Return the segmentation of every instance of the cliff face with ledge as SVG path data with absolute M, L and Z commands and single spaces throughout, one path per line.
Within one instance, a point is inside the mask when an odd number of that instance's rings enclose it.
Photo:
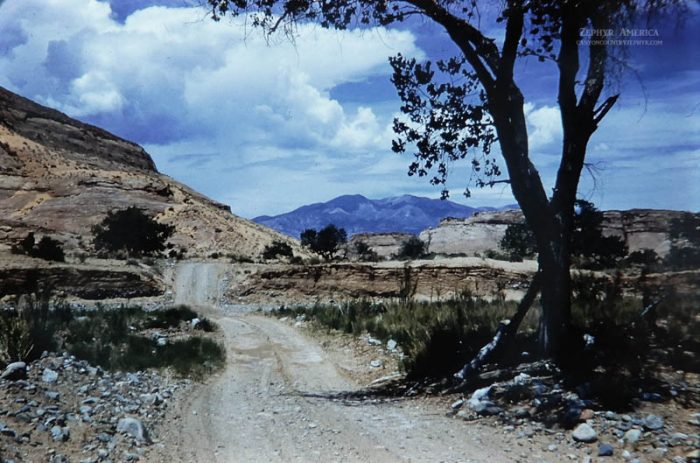
M 152 159 L 140 146 L 111 134 L 104 130 L 75 120 L 57 111 L 44 107 L 0 87 L 0 251 L 6 250 L 29 232 L 34 232 L 39 237 L 48 235 L 60 241 L 69 255 L 91 251 L 91 227 L 102 220 L 108 212 L 132 206 L 138 207 L 162 222 L 175 225 L 175 234 L 171 240 L 177 249 L 185 249 L 187 257 L 203 257 L 215 253 L 250 258 L 257 258 L 264 247 L 275 239 L 287 242 L 297 251 L 302 252 L 296 242 L 270 229 L 233 215 L 227 206 L 216 202 L 158 172 Z
M 428 244 L 429 251 L 438 254 L 462 254 L 469 255 L 482 254 L 489 250 L 497 250 L 508 226 L 525 220 L 519 209 L 501 212 L 483 212 L 466 219 L 458 219 L 448 218 L 443 220 L 438 227 L 424 230 L 419 237 Z M 618 236 L 626 242 L 630 253 L 644 249 L 651 249 L 663 258 L 668 254 L 670 247 L 668 236 L 672 220 L 682 217 L 683 212 L 666 210 L 633 209 L 625 211 L 605 211 L 602 231 L 605 236 Z

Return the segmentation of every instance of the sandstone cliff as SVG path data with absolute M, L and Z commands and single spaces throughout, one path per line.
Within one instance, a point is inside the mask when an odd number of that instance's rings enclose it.
M 469 255 L 482 254 L 489 250 L 498 250 L 500 242 L 508 225 L 524 221 L 522 214 L 519 210 L 500 212 L 483 212 L 466 219 L 458 219 L 448 218 L 443 220 L 438 227 L 424 230 L 419 237 L 428 244 L 429 252 L 449 255 L 460 254 Z M 668 254 L 670 247 L 668 236 L 672 219 L 681 218 L 682 211 L 634 209 L 625 211 L 605 211 L 602 233 L 606 236 L 618 236 L 624 239 L 630 252 L 646 249 L 651 249 L 663 258 Z
M 177 249 L 185 250 L 188 257 L 209 256 L 213 253 L 256 259 L 265 245 L 276 239 L 288 242 L 298 253 L 303 253 L 295 241 L 267 228 L 231 214 L 228 206 L 218 203 L 159 173 L 150 157 L 141 147 L 98 128 L 75 120 L 57 111 L 47 108 L 0 88 L 0 251 L 7 249 L 30 231 L 43 235 L 49 235 L 61 241 L 70 256 L 91 250 L 91 227 L 102 220 L 108 212 L 135 205 L 163 222 L 175 225 L 176 231 L 171 240 Z

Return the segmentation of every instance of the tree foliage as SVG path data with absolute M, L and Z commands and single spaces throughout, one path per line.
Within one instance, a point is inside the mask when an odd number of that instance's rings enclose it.
M 358 241 L 354 243 L 354 251 L 360 261 L 367 262 L 375 262 L 379 260 L 379 257 L 376 251 L 373 250 L 366 242 L 362 241 Z
M 621 238 L 614 236 L 604 236 L 602 232 L 604 217 L 603 213 L 596 208 L 593 203 L 580 199 L 575 202 L 576 208 L 574 216 L 571 249 L 571 254 L 576 258 L 578 266 L 590 269 L 611 268 L 627 255 L 627 246 Z M 501 242 L 501 247 L 515 260 L 521 260 L 526 257 L 532 257 L 537 251 L 535 236 L 526 223 L 519 223 L 509 225 Z
M 168 240 L 176 230 L 174 226 L 160 223 L 147 215 L 140 209 L 133 205 L 123 210 L 109 212 L 103 221 L 92 228 L 93 238 L 93 243 L 96 249 L 111 252 L 124 252 L 132 256 L 151 256 L 156 255 L 164 251 Z
M 48 236 L 43 236 L 39 242 L 37 243 L 33 232 L 29 232 L 27 236 L 20 241 L 19 244 L 12 249 L 14 253 L 30 255 L 29 256 L 51 261 L 61 262 L 65 261 L 65 254 L 61 244 L 59 241 Z
M 270 259 L 275 259 L 281 257 L 293 258 L 293 251 L 291 246 L 287 243 L 278 240 L 274 240 L 271 244 L 265 246 L 262 254 L 262 258 L 267 260 Z
M 416 236 L 412 236 L 404 241 L 401 246 L 398 252 L 397 257 L 401 259 L 417 259 L 425 255 L 426 249 L 426 244 L 421 239 Z
M 700 267 L 700 214 L 684 213 L 681 217 L 672 220 L 669 232 L 669 237 L 672 242 L 671 248 L 666 259 L 667 265 L 673 268 L 680 269 L 695 268 Z
M 672 8 L 687 9 L 683 0 L 599 0 L 577 1 L 545 0 L 506 0 L 502 2 L 438 0 L 347 0 L 331 1 L 309 0 L 208 0 L 213 18 L 245 14 L 248 21 L 270 33 L 280 30 L 293 35 L 296 24 L 310 22 L 338 29 L 365 24 L 387 25 L 418 17 L 442 29 L 454 45 L 454 57 L 436 61 L 426 60 L 420 63 L 411 58 L 396 56 L 390 61 L 394 71 L 392 80 L 402 101 L 402 115 L 393 122 L 396 138 L 392 145 L 393 151 L 414 153 L 408 174 L 422 176 L 432 175 L 431 182 L 443 187 L 443 198 L 449 194 L 446 188 L 448 172 L 455 161 L 466 160 L 472 168 L 471 181 L 478 186 L 509 185 L 537 241 L 542 311 L 540 343 L 544 353 L 560 358 L 565 355 L 571 318 L 571 252 L 575 202 L 589 141 L 618 99 L 610 87 L 611 77 L 625 67 L 624 47 L 607 40 L 582 40 L 596 31 L 631 26 L 641 14 L 649 15 Z M 552 195 L 548 194 L 530 155 L 525 109 L 525 97 L 519 85 L 522 68 L 515 63 L 529 57 L 547 63 L 554 63 L 557 75 L 554 87 L 563 130 L 561 154 Z M 498 144 L 505 169 L 492 156 L 493 143 Z M 495 17 L 481 14 L 482 9 L 501 8 Z M 499 179 L 504 172 L 508 178 Z
M 306 247 L 318 254 L 327 260 L 331 260 L 347 241 L 347 235 L 345 229 L 336 227 L 334 224 L 330 224 L 318 231 L 311 229 L 307 229 L 303 231 L 300 237 L 302 246 Z
M 578 199 L 575 203 L 575 210 L 571 249 L 572 254 L 579 259 L 579 266 L 592 269 L 613 267 L 627 255 L 627 246 L 622 238 L 615 236 L 603 236 L 602 229 L 604 215 L 590 202 Z
M 509 259 L 513 261 L 521 261 L 525 258 L 532 257 L 537 253 L 537 244 L 534 235 L 526 223 L 515 223 L 509 225 L 506 229 L 503 238 L 501 239 L 500 246 L 504 251 L 508 253 Z

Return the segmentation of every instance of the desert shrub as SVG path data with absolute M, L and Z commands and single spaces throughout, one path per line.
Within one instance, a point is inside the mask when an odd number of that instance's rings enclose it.
M 284 257 L 293 258 L 293 250 L 289 244 L 278 240 L 274 240 L 270 245 L 266 245 L 262 253 L 262 258 L 266 260 L 272 259 L 276 259 L 280 257 Z
M 634 251 L 625 257 L 622 262 L 623 266 L 627 267 L 634 266 L 639 266 L 645 268 L 653 268 L 661 263 L 661 259 L 655 251 L 651 249 L 640 249 L 642 250 Z
M 30 361 L 36 359 L 45 350 L 53 350 L 56 346 L 56 339 L 55 335 L 61 324 L 65 323 L 71 319 L 70 309 L 58 301 L 52 309 L 49 292 L 42 292 L 38 294 L 22 295 L 17 298 L 15 310 L 7 310 L 0 312 L 0 362 L 17 361 Z
M 198 324 L 196 324 L 195 329 L 198 330 L 209 333 L 214 332 L 218 330 L 218 325 L 217 325 L 210 320 L 206 318 L 202 318 Z
M 46 260 L 62 262 L 65 261 L 65 255 L 63 250 L 59 241 L 46 236 L 44 236 L 37 245 L 35 256 Z
M 401 246 L 397 254 L 397 258 L 402 259 L 417 259 L 424 256 L 426 251 L 426 244 L 416 236 L 412 236 L 404 241 Z
M 26 321 L 20 317 L 7 314 L 3 314 L 0 318 L 0 366 L 16 361 L 27 361 L 33 349 L 33 344 L 30 329 Z
M 319 326 L 357 335 L 366 332 L 383 341 L 390 339 L 397 341 L 404 353 L 403 363 L 409 378 L 449 376 L 455 372 L 489 340 L 501 320 L 510 316 L 515 311 L 516 303 L 497 298 L 487 300 L 473 296 L 468 292 L 463 292 L 450 299 L 437 302 L 417 301 L 413 300 L 373 302 L 367 299 L 351 301 L 339 305 L 318 304 L 308 307 L 297 307 L 278 310 L 279 315 L 306 315 Z M 536 326 L 534 317 L 528 319 L 527 325 L 532 329 Z
M 101 223 L 92 227 L 93 242 L 96 249 L 106 251 L 113 254 L 121 251 L 133 256 L 156 255 L 166 250 L 166 243 L 175 231 L 174 226 L 162 224 L 147 215 L 139 208 L 132 206 L 126 209 L 109 213 Z
M 347 241 L 347 232 L 342 228 L 337 228 L 334 224 L 330 224 L 318 231 L 311 229 L 307 229 L 302 232 L 300 236 L 301 245 L 320 255 L 326 260 L 331 260 L 338 252 Z
M 45 236 L 36 244 L 34 235 L 31 231 L 27 236 L 20 241 L 17 245 L 12 247 L 12 252 L 16 254 L 23 254 L 50 261 L 65 262 L 65 254 L 61 244 L 59 241 L 47 236 Z
M 358 241 L 354 243 L 354 251 L 360 261 L 365 262 L 375 262 L 379 260 L 379 257 L 376 251 L 373 250 L 366 242 L 362 241 Z
M 167 309 L 148 312 L 144 315 L 145 320 L 140 324 L 145 328 L 159 328 L 161 329 L 174 328 L 179 326 L 182 321 L 186 322 L 198 317 L 197 313 L 188 306 L 184 305 L 178 305 Z
M 513 253 L 506 253 L 497 251 L 497 250 L 490 249 L 485 252 L 483 256 L 490 259 L 507 261 L 516 262 L 520 262 L 524 259 L 521 256 Z
M 42 351 L 62 348 L 79 358 L 109 370 L 138 370 L 148 368 L 173 368 L 177 374 L 197 376 L 222 366 L 226 352 L 220 344 L 210 339 L 198 336 L 186 337 L 159 346 L 154 337 L 139 334 L 139 331 L 155 328 L 166 329 L 179 326 L 181 322 L 196 318 L 197 314 L 188 307 L 179 306 L 160 311 L 147 312 L 138 307 L 128 307 L 114 310 L 72 311 L 66 305 L 58 303 L 50 304 L 48 297 L 35 298 L 30 296 L 23 296 L 15 311 L 4 311 L 0 313 L 0 363 L 21 360 L 30 361 L 38 357 Z M 202 319 L 197 328 L 203 332 L 214 332 L 218 327 L 210 320 Z

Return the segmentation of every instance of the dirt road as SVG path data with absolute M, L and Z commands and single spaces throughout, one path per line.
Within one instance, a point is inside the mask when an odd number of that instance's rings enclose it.
M 226 369 L 202 385 L 196 386 L 179 411 L 180 416 L 172 424 L 161 440 L 161 454 L 157 458 L 163 461 L 209 462 L 510 462 L 518 460 L 523 449 L 501 431 L 476 423 L 469 423 L 445 417 L 445 409 L 420 400 L 405 400 L 377 403 L 334 399 L 336 393 L 357 390 L 363 386 L 346 377 L 317 343 L 293 327 L 275 319 L 253 314 L 225 313 L 216 306 L 219 283 L 225 269 L 215 264 L 189 263 L 179 268 L 176 280 L 176 301 L 197 306 L 218 322 L 224 333 L 228 356 Z M 521 461 L 535 461 L 531 453 Z

